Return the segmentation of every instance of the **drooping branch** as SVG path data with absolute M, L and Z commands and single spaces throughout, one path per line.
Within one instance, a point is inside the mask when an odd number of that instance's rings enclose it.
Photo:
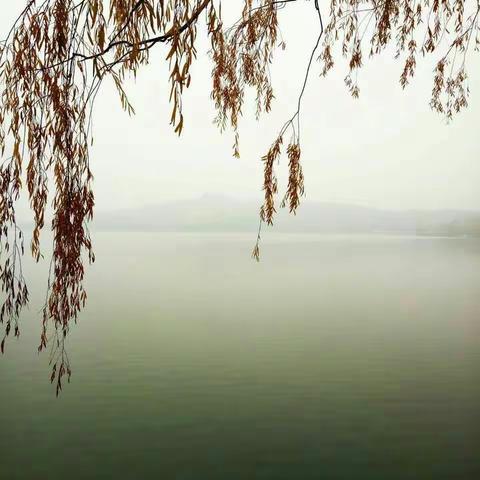
M 116 40 L 112 41 L 104 48 L 100 51 L 89 55 L 79 52 L 73 52 L 71 56 L 55 64 L 42 67 L 42 69 L 46 69 L 53 68 L 72 61 L 78 59 L 83 62 L 98 59 L 105 56 L 110 52 L 117 47 L 126 47 L 130 48 L 130 52 L 122 54 L 124 58 L 136 49 L 148 50 L 158 43 L 165 43 L 180 35 L 193 25 L 201 14 L 211 2 L 211 0 L 203 0 L 201 3 L 187 20 L 187 21 L 180 26 L 173 26 L 164 34 L 140 40 L 134 43 L 128 40 Z M 145 0 L 142 0 L 137 2 L 132 9 L 124 26 L 113 37 L 118 38 L 131 21 L 133 15 L 142 5 L 146 4 Z M 115 63 L 119 63 L 119 59 Z
M 283 209 L 288 203 L 290 213 L 295 214 L 300 204 L 300 197 L 304 195 L 304 179 L 302 167 L 300 161 L 301 154 L 300 139 L 300 117 L 303 98 L 310 74 L 312 64 L 324 32 L 322 15 L 319 7 L 318 0 L 314 0 L 314 5 L 319 22 L 319 31 L 308 61 L 302 85 L 298 97 L 296 110 L 290 119 L 286 121 L 266 155 L 261 158 L 264 163 L 264 201 L 260 209 L 260 218 L 256 241 L 251 256 L 259 262 L 260 256 L 260 248 L 262 224 L 273 225 L 273 219 L 276 212 L 275 203 L 275 197 L 278 191 L 277 186 L 277 180 L 274 169 L 274 163 L 280 159 L 281 147 L 285 133 L 290 127 L 292 134 L 287 149 L 288 164 L 289 170 L 287 190 L 280 205 Z

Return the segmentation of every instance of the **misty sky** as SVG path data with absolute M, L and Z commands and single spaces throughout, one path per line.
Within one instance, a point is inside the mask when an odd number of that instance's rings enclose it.
M 478 127 L 480 116 L 480 55 L 470 56 L 469 70 L 471 95 L 469 107 L 449 125 L 429 108 L 433 63 L 420 61 L 416 77 L 407 91 L 402 91 L 398 79 L 403 65 L 387 55 L 367 62 L 360 75 L 361 99 L 353 101 L 344 84 L 345 64 L 338 62 L 336 69 L 326 78 L 319 78 L 319 64 L 313 66 L 302 109 L 302 152 L 307 200 L 352 203 L 384 208 L 407 208 L 430 209 L 443 208 L 480 209 L 480 173 Z M 232 158 L 233 135 L 230 131 L 220 134 L 212 122 L 215 113 L 209 97 L 211 64 L 207 56 L 208 43 L 204 41 L 199 42 L 198 59 L 193 68 L 193 82 L 184 99 L 185 128 L 181 138 L 177 137 L 169 125 L 168 78 L 164 60 L 167 49 L 159 44 L 151 56 L 152 65 L 141 71 L 135 83 L 129 84 L 127 90 L 137 112 L 131 119 L 122 110 L 113 85 L 106 82 L 97 98 L 94 120 L 94 146 L 92 150 L 92 163 L 97 209 L 102 210 L 133 207 L 198 196 L 207 193 L 261 200 L 262 164 L 260 160 L 286 119 L 293 114 L 307 61 L 318 31 L 317 18 L 312 14 L 313 2 L 299 2 L 286 7 L 279 15 L 287 50 L 278 52 L 272 70 L 276 99 L 271 113 L 256 123 L 252 108 L 246 108 L 241 125 L 241 159 Z M 12 20 L 22 7 L 23 0 L 3 4 L 0 29 L 4 37 Z M 284 158 L 279 168 L 280 186 L 284 186 L 288 163 Z M 229 2 L 230 13 L 242 2 Z

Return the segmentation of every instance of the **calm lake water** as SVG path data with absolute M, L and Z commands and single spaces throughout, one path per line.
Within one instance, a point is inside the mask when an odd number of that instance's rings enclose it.
M 46 268 L 27 266 L 32 296 L 30 310 L 24 315 L 21 341 L 10 341 L 0 364 L 0 479 L 124 479 L 241 480 L 261 479 L 476 480 L 480 476 L 480 242 L 470 239 L 422 238 L 370 236 L 266 236 L 260 265 L 250 260 L 253 235 L 198 235 L 119 233 L 95 233 L 97 263 L 88 270 L 89 303 L 69 338 L 69 354 L 73 369 L 72 381 L 57 400 L 49 382 L 48 355 L 36 353 Z

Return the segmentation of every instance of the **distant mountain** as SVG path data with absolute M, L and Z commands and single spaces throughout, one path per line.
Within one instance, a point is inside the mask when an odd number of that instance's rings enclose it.
M 273 230 L 277 232 L 306 233 L 378 233 L 461 236 L 480 236 L 480 212 L 449 210 L 427 211 L 392 211 L 345 204 L 311 202 L 304 200 L 295 217 L 283 209 L 279 209 Z M 236 200 L 225 196 L 205 195 L 200 198 L 109 212 L 96 212 L 92 227 L 97 230 L 212 232 L 252 232 L 257 228 L 259 206 L 256 202 Z

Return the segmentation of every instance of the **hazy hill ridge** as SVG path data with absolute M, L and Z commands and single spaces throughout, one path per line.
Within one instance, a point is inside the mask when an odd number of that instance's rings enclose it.
M 480 236 L 480 212 L 470 211 L 448 210 L 425 211 L 415 210 L 398 211 L 378 209 L 356 205 L 312 202 L 305 200 L 294 217 L 280 208 L 273 230 L 277 232 L 304 233 L 387 233 L 429 235 L 457 235 Z M 258 227 L 258 202 L 237 200 L 226 196 L 205 195 L 200 198 L 166 203 L 138 208 L 96 213 L 92 227 L 96 230 L 224 232 L 252 232 Z

